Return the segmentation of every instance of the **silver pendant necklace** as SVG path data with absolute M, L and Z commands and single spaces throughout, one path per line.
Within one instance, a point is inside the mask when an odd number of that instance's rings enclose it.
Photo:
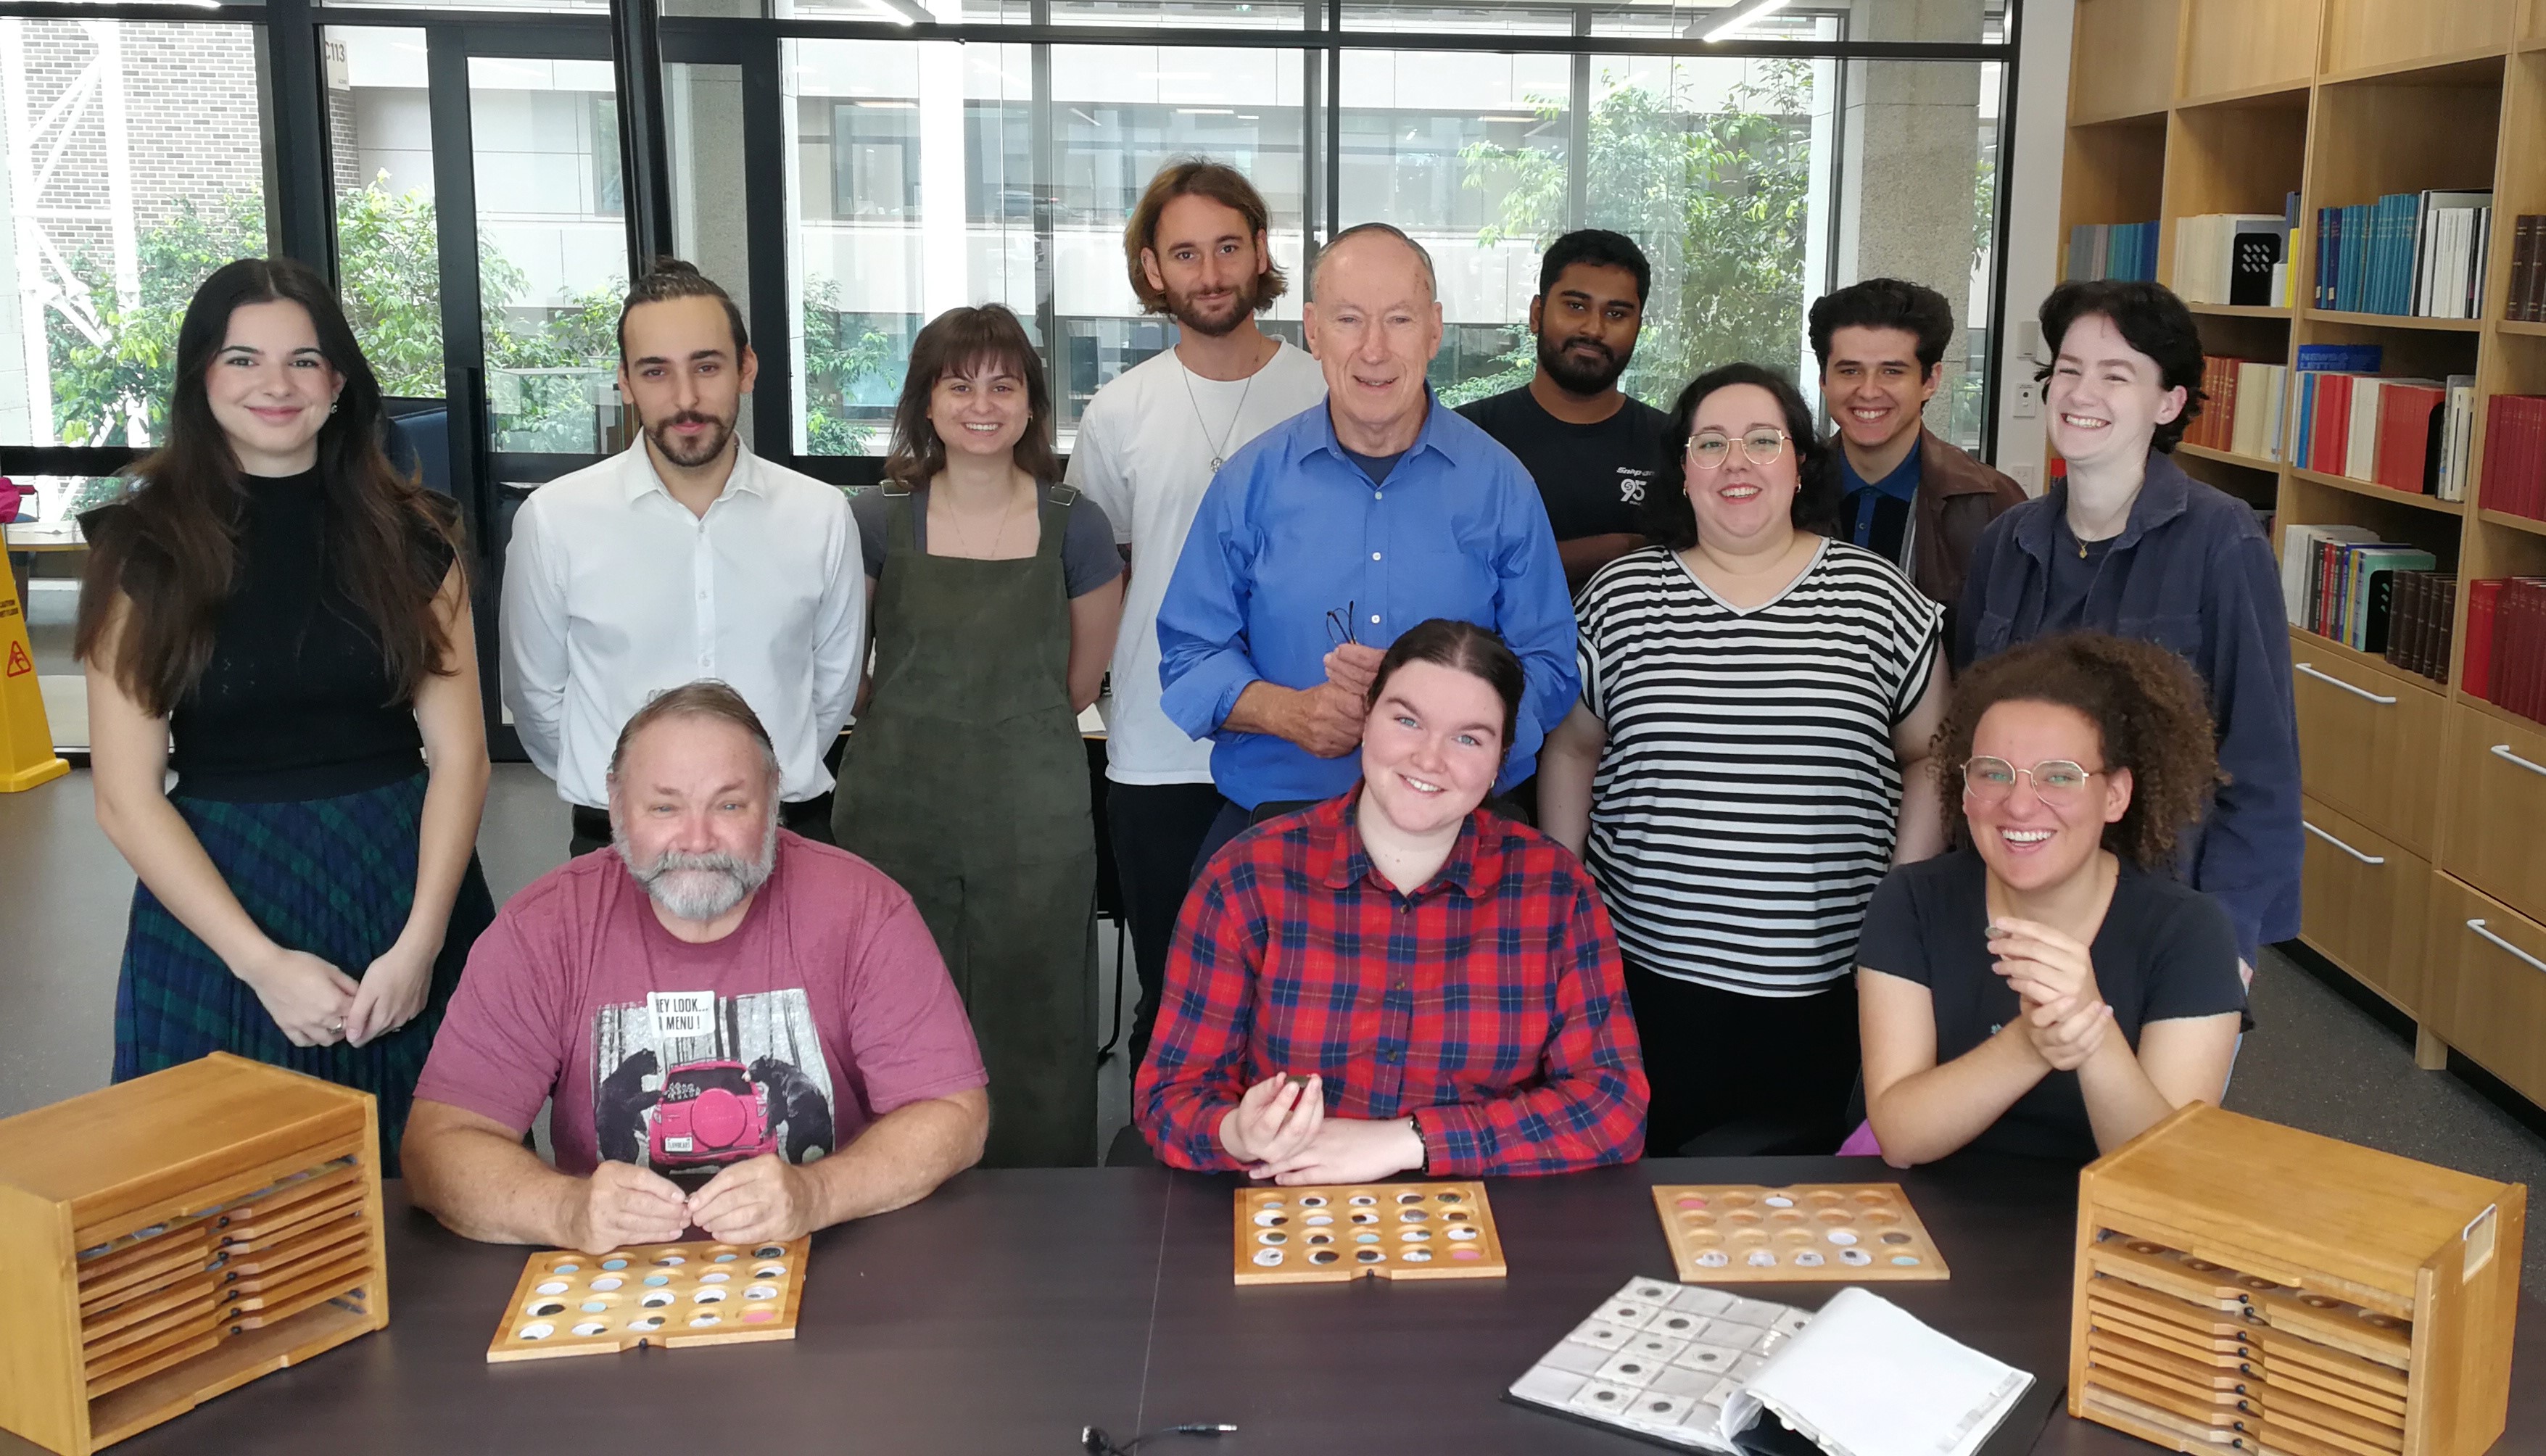
M 1213 442 L 1207 420 L 1200 409 L 1198 399 L 1192 387 L 1192 372 L 1178 359 L 1180 375 L 1198 425 L 1212 451 L 1209 470 L 1216 476 L 1226 462 L 1227 448 L 1240 423 L 1253 381 L 1263 370 L 1262 363 L 1247 376 L 1235 410 L 1218 442 Z

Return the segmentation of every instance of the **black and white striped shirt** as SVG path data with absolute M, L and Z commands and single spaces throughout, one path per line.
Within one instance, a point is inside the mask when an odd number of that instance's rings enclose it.
M 1743 612 L 1716 599 L 1672 553 L 1653 547 L 1615 560 L 1591 579 L 1577 605 L 1583 704 L 1607 725 L 1608 740 L 1594 783 L 1588 858 L 1627 959 L 1660 975 L 1767 997 L 1811 994 L 1849 975 L 1865 905 L 1891 864 L 1903 790 L 1893 733 L 1930 686 L 1943 613 L 1876 553 L 1829 541 L 1781 596 Z

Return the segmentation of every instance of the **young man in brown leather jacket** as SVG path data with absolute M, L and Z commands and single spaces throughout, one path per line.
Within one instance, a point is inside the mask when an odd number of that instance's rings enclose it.
M 1941 360 L 1955 329 L 1949 304 L 1936 291 L 1899 280 L 1879 277 L 1839 289 L 1813 303 L 1809 332 L 1821 369 L 1823 394 L 1842 444 L 1842 498 L 1839 535 L 1892 559 L 1922 593 L 1950 608 L 1959 602 L 1976 546 L 1985 527 L 2002 511 L 2028 498 L 2017 482 L 1925 430 L 1920 411 L 1942 383 Z

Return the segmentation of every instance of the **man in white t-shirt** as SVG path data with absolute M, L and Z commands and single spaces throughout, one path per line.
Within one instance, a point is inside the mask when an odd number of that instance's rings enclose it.
M 1132 566 L 1107 707 L 1110 836 L 1143 988 L 1129 1045 L 1136 1069 L 1146 1052 L 1172 933 L 1198 850 L 1223 802 L 1210 771 L 1211 743 L 1192 739 L 1162 713 L 1156 622 L 1158 607 L 1206 489 L 1222 465 L 1260 432 L 1322 401 L 1322 372 L 1310 354 L 1259 329 L 1255 318 L 1286 291 L 1287 281 L 1268 251 L 1266 203 L 1242 174 L 1224 164 L 1189 157 L 1169 164 L 1153 178 L 1126 223 L 1125 250 L 1130 282 L 1146 312 L 1170 314 L 1180 327 L 1178 344 L 1126 371 L 1094 395 L 1083 411 L 1066 478 L 1104 510 Z

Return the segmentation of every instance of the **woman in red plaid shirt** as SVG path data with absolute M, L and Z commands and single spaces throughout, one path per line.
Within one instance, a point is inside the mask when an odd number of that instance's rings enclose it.
M 1385 655 L 1369 690 L 1361 784 L 1342 796 L 1249 830 L 1216 854 L 1187 899 L 1176 931 L 1155 1037 L 1135 1088 L 1139 1127 L 1165 1163 L 1302 1184 L 1366 1181 L 1412 1169 L 1443 1177 L 1564 1172 L 1637 1157 L 1649 1094 L 1613 933 L 1588 875 L 1570 853 L 1535 830 L 1482 807 L 1503 762 L 1524 691 L 1521 665 L 1496 635 L 1473 624 L 1434 619 L 1403 634 Z

